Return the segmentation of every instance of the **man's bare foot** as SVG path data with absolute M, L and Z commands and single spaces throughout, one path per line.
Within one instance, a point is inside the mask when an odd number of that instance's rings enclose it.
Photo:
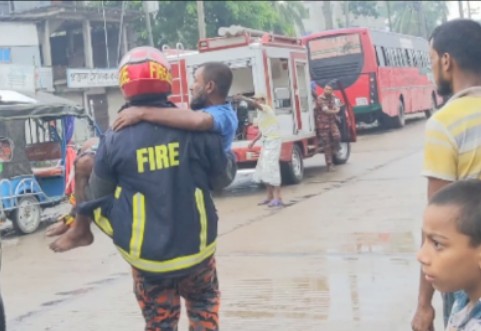
M 67 251 L 79 247 L 88 246 L 92 244 L 94 240 L 94 236 L 89 228 L 85 229 L 73 226 L 59 238 L 50 244 L 50 249 L 58 253 Z
M 47 228 L 46 232 L 46 236 L 48 237 L 52 237 L 61 235 L 67 232 L 69 228 L 69 226 L 63 221 L 58 221 L 57 223 L 53 224 Z

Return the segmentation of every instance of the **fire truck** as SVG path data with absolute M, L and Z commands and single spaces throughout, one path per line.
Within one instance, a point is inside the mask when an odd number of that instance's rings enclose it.
M 260 144 L 251 149 L 248 148 L 249 142 L 257 135 L 256 118 L 257 113 L 255 109 L 249 109 L 245 103 L 233 101 L 233 96 L 240 94 L 250 97 L 257 93 L 266 94 L 268 102 L 275 111 L 279 120 L 283 142 L 280 160 L 283 184 L 295 184 L 300 182 L 304 175 L 304 159 L 323 152 L 322 145 L 316 135 L 314 117 L 314 101 L 311 93 L 309 68 L 307 50 L 300 39 L 276 35 L 233 25 L 229 28 L 219 28 L 219 37 L 199 39 L 197 51 L 183 51 L 167 55 L 172 68 L 173 78 L 173 93 L 170 100 L 182 107 L 189 105 L 189 87 L 192 83 L 194 71 L 205 62 L 218 61 L 226 64 L 233 70 L 233 81 L 229 97 L 240 121 L 233 146 L 233 151 L 237 159 L 238 169 L 255 168 L 261 148 Z M 341 108 L 340 125 L 342 139 L 341 148 L 334 156 L 334 164 L 343 164 L 348 161 L 350 154 L 350 143 L 356 141 L 354 116 L 351 105 L 347 104 Z

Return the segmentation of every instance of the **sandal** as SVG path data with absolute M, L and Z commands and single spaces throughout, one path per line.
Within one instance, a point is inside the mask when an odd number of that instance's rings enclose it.
M 258 203 L 258 206 L 267 205 L 273 200 L 267 199 L 265 200 L 264 200 Z
M 268 205 L 269 208 L 276 207 L 284 207 L 284 205 L 282 201 L 283 200 L 279 200 L 275 199 L 271 201 Z

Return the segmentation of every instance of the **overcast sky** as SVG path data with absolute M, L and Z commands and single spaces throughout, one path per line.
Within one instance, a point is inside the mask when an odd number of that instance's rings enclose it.
M 460 17 L 459 12 L 458 1 L 446 1 L 448 2 L 449 14 L 449 19 L 459 18 Z M 471 10 L 476 9 L 478 9 L 478 13 L 473 15 L 472 18 L 475 19 L 480 20 L 481 18 L 481 2 L 477 1 L 469 1 L 469 2 L 471 9 Z M 465 12 L 465 16 L 467 19 L 467 3 L 468 1 L 463 1 L 463 5 Z

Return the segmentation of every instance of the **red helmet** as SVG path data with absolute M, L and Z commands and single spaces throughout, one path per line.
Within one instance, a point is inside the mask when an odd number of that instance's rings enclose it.
M 122 59 L 119 66 L 119 84 L 125 99 L 129 100 L 148 95 L 163 94 L 170 94 L 172 85 L 172 77 L 170 69 L 170 65 L 162 52 L 154 47 L 138 47 L 129 51 Z

